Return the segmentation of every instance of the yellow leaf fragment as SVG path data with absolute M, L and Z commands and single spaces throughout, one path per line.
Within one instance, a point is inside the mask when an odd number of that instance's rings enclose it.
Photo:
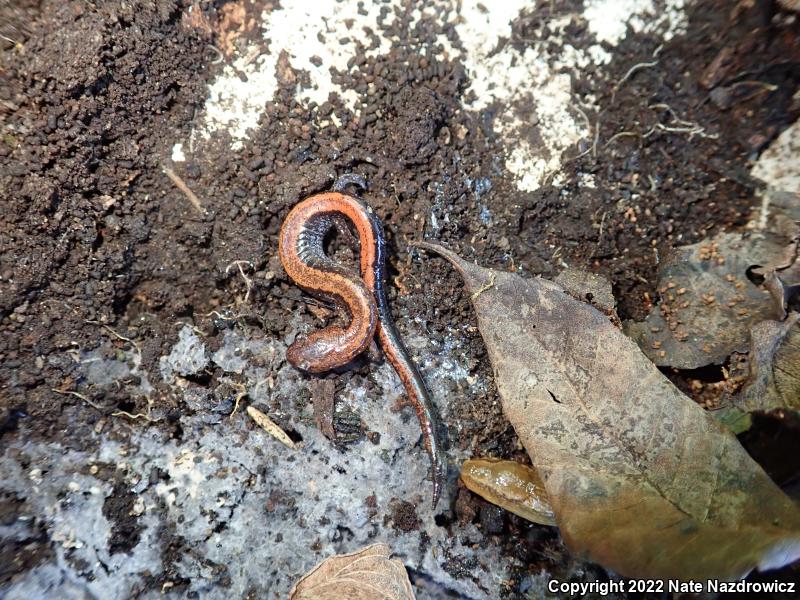
M 511 461 L 492 458 L 466 460 L 461 469 L 461 479 L 467 488 L 487 500 L 527 520 L 544 525 L 556 525 L 554 515 L 543 484 L 536 470 L 527 465 Z

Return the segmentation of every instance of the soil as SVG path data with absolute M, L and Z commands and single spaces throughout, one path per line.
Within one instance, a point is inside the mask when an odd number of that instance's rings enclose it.
M 92 386 L 82 381 L 68 352 L 95 346 L 99 337 L 110 337 L 122 351 L 135 339 L 147 372 L 158 373 L 158 361 L 177 341 L 176 321 L 202 329 L 212 349 L 232 322 L 229 313 L 282 340 L 297 333 L 287 315 L 300 312 L 308 323 L 332 313 L 309 303 L 285 275 L 277 258 L 277 232 L 290 206 L 312 193 L 327 190 L 338 175 L 357 172 L 369 182 L 365 196 L 383 221 L 390 240 L 390 302 L 401 334 L 417 318 L 430 338 L 441 339 L 454 328 L 466 339 L 466 369 L 489 385 L 486 392 L 460 388 L 448 444 L 477 454 L 523 458 L 516 437 L 500 411 L 485 351 L 459 278 L 440 259 L 408 253 L 407 241 L 432 236 L 483 265 L 554 277 L 566 263 L 606 275 L 612 282 L 621 318 L 643 318 L 657 295 L 656 260 L 674 246 L 697 242 L 717 231 L 743 228 L 754 205 L 758 183 L 749 177 L 749 161 L 800 114 L 795 96 L 800 82 L 800 24 L 773 20 L 771 2 L 731 13 L 731 2 L 705 0 L 692 7 L 689 32 L 664 45 L 646 34 L 629 35 L 602 76 L 572 82 L 578 92 L 594 95 L 604 110 L 587 116 L 597 138 L 583 140 L 566 166 L 566 183 L 521 193 L 495 159 L 507 150 L 491 130 L 492 109 L 476 115 L 460 108 L 468 81 L 462 64 L 420 54 L 416 46 L 396 47 L 380 58 L 355 57 L 355 69 L 340 76 L 346 87 L 361 90 L 374 83 L 369 103 L 358 120 L 336 100 L 309 107 L 298 103 L 294 91 L 303 72 L 281 69 L 280 89 L 244 149 L 232 153 L 226 140 L 211 138 L 175 171 L 203 202 L 200 214 L 164 173 L 174 140 L 186 139 L 215 72 L 224 2 L 196 2 L 204 27 L 185 17 L 188 0 L 147 3 L 31 0 L 0 4 L 5 42 L 0 55 L 0 445 L 17 436 L 78 448 L 94 442 L 82 433 L 98 427 L 109 436 L 124 436 L 124 428 L 108 416 L 115 411 L 164 417 L 154 424 L 180 439 L 179 413 L 191 409 L 160 380 L 149 402 L 129 389 Z M 531 573 L 566 560 L 556 534 L 499 511 L 462 489 L 453 506 L 441 508 L 437 520 L 459 535 L 458 522 L 480 523 L 488 542 L 527 562 Z M 111 542 L 120 553 L 139 536 L 129 492 L 117 485 L 102 511 L 115 525 Z M 45 532 L 36 528 L 23 554 L 2 544 L 0 555 L 16 555 L 13 570 L 25 570 L 51 555 Z M 510 43 L 520 46 L 547 33 L 536 10 L 517 20 Z M 164 565 L 192 555 L 176 531 L 163 531 Z M 672 134 L 652 127 L 671 123 L 670 109 L 684 120 L 704 124 L 707 135 Z M 419 526 L 413 505 L 400 502 L 391 509 L 391 525 L 405 531 Z M 711 90 L 755 78 L 775 88 L 720 94 Z M 364 361 L 329 377 L 338 382 L 370 372 Z M 428 25 L 415 33 L 420 37 L 444 34 L 459 44 L 454 31 Z M 17 510 L 23 498 L 0 496 L 0 516 Z M 211 370 L 194 382 L 214 390 L 222 373 Z M 314 127 L 320 115 L 336 113 L 340 126 Z M 633 65 L 650 61 L 657 50 L 658 68 L 641 68 L 625 79 Z M 447 571 L 468 577 L 470 566 L 453 562 Z M 229 265 L 248 259 L 247 280 Z M 586 172 L 595 176 L 594 189 L 577 184 Z M 163 580 L 154 577 L 142 595 L 161 588 Z M 346 425 L 337 411 L 333 428 L 342 432 Z M 576 29 L 573 43 L 581 44 L 587 33 Z M 0 585 L 14 573 L 0 568 Z M 480 188 L 481 178 L 491 178 L 491 189 Z M 391 27 L 409 27 L 400 18 Z M 485 207 L 492 219 L 478 218 Z

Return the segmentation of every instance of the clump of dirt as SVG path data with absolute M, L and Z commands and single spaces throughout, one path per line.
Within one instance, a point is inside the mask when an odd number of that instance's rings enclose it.
M 54 554 L 48 534 L 44 525 L 39 519 L 32 519 L 23 535 L 11 536 L 5 536 L 0 542 L 0 585 L 6 584 L 16 575 L 26 572 L 39 564 L 54 558 Z M 12 494 L 0 492 L 0 526 L 9 527 L 15 524 L 21 515 L 25 514 L 25 499 Z
M 139 543 L 143 526 L 138 523 L 137 512 L 134 505 L 136 496 L 130 491 L 129 487 L 123 480 L 119 480 L 114 486 L 111 494 L 107 497 L 103 507 L 103 515 L 112 523 L 111 534 L 108 541 L 109 550 L 111 554 L 122 552 L 128 552 Z M 145 509 L 142 505 L 139 514 Z
M 387 522 L 400 531 L 407 532 L 420 528 L 420 522 L 416 512 L 416 506 L 408 501 L 400 500 L 395 500 L 390 503 L 389 508 L 391 512 L 386 517 Z

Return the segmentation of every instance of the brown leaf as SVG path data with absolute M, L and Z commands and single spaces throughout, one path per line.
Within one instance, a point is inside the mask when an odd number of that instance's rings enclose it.
M 744 412 L 767 411 L 782 409 L 800 411 L 800 313 L 791 313 L 785 321 L 765 321 L 754 326 L 751 333 L 750 372 L 750 379 L 746 386 L 732 399 L 735 406 Z
M 768 271 L 765 276 L 764 288 L 769 291 L 773 298 L 776 307 L 776 311 L 780 316 L 781 321 L 785 319 L 789 310 L 798 310 L 800 302 L 800 260 L 793 265 L 783 270 L 778 271 L 774 270 Z
M 289 600 L 340 600 L 345 598 L 349 600 L 414 600 L 414 594 L 404 566 L 399 560 L 389 558 L 390 550 L 386 544 L 374 544 L 349 554 L 336 555 L 325 560 L 315 567 L 295 584 L 290 593 Z
M 445 256 L 461 273 L 472 296 L 479 326 L 491 360 L 505 415 L 513 425 L 542 480 L 563 537 L 569 549 L 630 577 L 735 579 L 754 569 L 776 568 L 800 558 L 800 511 L 743 449 L 734 436 L 676 388 L 607 317 L 585 303 L 577 301 L 552 282 L 477 267 L 435 244 L 418 244 Z
M 765 271 L 784 267 L 796 250 L 796 226 L 786 217 L 779 220 L 777 233 L 757 232 L 746 234 L 722 233 L 707 241 L 675 249 L 672 255 L 661 264 L 658 290 L 661 300 L 643 322 L 625 322 L 625 330 L 640 346 L 646 355 L 658 366 L 692 369 L 711 364 L 720 364 L 734 351 L 744 352 L 747 348 L 750 327 L 759 321 L 780 317 L 770 292 L 748 280 L 748 271 L 759 266 Z
M 610 282 L 602 276 L 572 267 L 567 267 L 555 278 L 555 282 L 577 299 L 591 304 L 606 314 L 618 321 L 615 309 L 616 302 L 612 292 L 612 287 Z

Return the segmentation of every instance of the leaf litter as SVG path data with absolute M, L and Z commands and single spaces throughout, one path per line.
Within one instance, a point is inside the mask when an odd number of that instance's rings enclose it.
M 750 377 L 748 382 L 732 399 L 732 403 L 735 408 L 744 412 L 768 412 L 781 409 L 785 410 L 800 411 L 800 313 L 793 312 L 783 321 L 765 321 L 754 326 L 751 333 L 750 368 Z
M 545 489 L 558 527 L 570 551 L 630 577 L 733 580 L 746 576 L 751 570 L 778 568 L 800 558 L 800 511 L 741 446 L 733 434 L 673 385 L 607 315 L 574 298 L 559 285 L 540 278 L 531 279 L 470 264 L 439 245 L 419 241 L 415 245 L 445 257 L 461 274 L 472 301 L 493 368 L 503 409 L 529 455 Z
M 353 553 L 337 555 L 327 558 L 299 580 L 292 589 L 289 595 L 289 600 L 337 600 L 344 598 L 351 600 L 414 600 L 415 598 L 405 567 L 401 561 L 390 558 L 390 549 L 386 544 L 377 543 L 363 548 Z
M 774 295 L 785 292 L 783 285 L 790 282 L 780 275 L 796 261 L 799 228 L 792 215 L 776 208 L 762 229 L 743 233 L 720 233 L 708 240 L 675 249 L 661 265 L 658 289 L 660 300 L 643 322 L 625 322 L 625 332 L 638 342 L 644 353 L 658 366 L 669 366 L 680 369 L 694 369 L 713 364 L 722 364 L 734 352 L 745 352 L 748 347 L 751 327 L 762 321 L 784 318 L 785 312 L 775 304 Z M 760 279 L 773 285 L 760 285 L 750 279 Z

